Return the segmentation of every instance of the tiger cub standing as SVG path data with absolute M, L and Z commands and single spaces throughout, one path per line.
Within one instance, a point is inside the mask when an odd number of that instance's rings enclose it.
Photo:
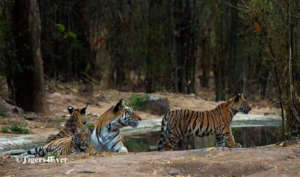
M 212 134 L 216 134 L 216 146 L 219 147 L 221 146 L 224 147 L 225 143 L 230 147 L 241 147 L 240 143 L 236 143 L 232 134 L 230 126 L 233 117 L 237 112 L 248 113 L 251 109 L 247 102 L 247 101 L 243 94 L 237 94 L 237 95 L 229 99 L 225 102 L 218 105 L 215 109 L 207 111 L 178 110 L 168 111 L 170 112 L 166 113 L 162 120 L 161 129 L 161 136 L 160 140 L 158 144 L 158 150 L 173 150 L 184 137 L 190 135 L 202 137 Z

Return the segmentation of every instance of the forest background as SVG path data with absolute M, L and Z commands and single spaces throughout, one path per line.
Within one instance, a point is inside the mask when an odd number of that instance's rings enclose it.
M 86 85 L 86 89 L 92 92 L 96 84 L 103 89 L 117 89 L 123 91 L 136 91 L 149 93 L 162 91 L 182 93 L 186 94 L 209 90 L 214 90 L 216 101 L 223 100 L 241 91 L 251 100 L 267 99 L 271 101 L 282 110 L 282 116 L 287 120 L 289 132 L 300 134 L 300 101 L 299 97 L 300 77 L 300 1 L 294 0 L 212 0 L 208 1 L 186 0 L 171 0 L 167 1 L 153 0 L 43 0 L 0 0 L 0 72 L 1 80 L 0 87 L 7 85 L 10 101 L 27 111 L 44 112 L 48 109 L 44 99 L 46 85 L 52 82 L 80 82 Z

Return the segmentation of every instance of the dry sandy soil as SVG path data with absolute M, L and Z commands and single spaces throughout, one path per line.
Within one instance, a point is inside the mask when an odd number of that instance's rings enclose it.
M 5 156 L 0 157 L 0 176 L 107 176 L 113 177 L 124 176 L 128 176 L 132 177 L 139 176 L 273 176 L 300 176 L 300 140 L 284 147 L 276 145 L 270 147 L 242 149 L 218 149 L 212 148 L 204 150 L 164 152 L 130 153 L 128 155 L 104 154 L 98 154 L 95 156 L 82 155 L 68 156 L 69 160 L 67 164 L 53 164 L 49 163 L 33 164 L 34 165 L 18 163 L 15 160 Z M 126 92 L 119 92 L 115 90 L 100 91 L 92 95 L 84 95 L 77 90 L 72 88 L 63 88 L 47 94 L 47 101 L 49 105 L 49 114 L 45 116 L 38 116 L 33 120 L 27 120 L 21 117 L 0 118 L 0 125 L 7 124 L 11 121 L 22 121 L 26 122 L 33 133 L 38 133 L 56 130 L 62 128 L 64 121 L 68 118 L 65 111 L 67 106 L 71 105 L 76 108 L 85 106 L 89 102 L 88 112 L 95 114 L 100 115 L 112 105 L 116 103 L 120 98 L 127 98 L 136 93 Z M 167 97 L 170 103 L 171 109 L 182 108 L 186 108 L 198 110 L 207 110 L 212 108 L 218 104 L 209 97 L 201 96 L 192 94 L 188 95 L 165 93 L 156 93 L 151 95 L 162 97 Z M 256 104 L 251 103 L 253 109 L 250 113 L 257 114 L 279 114 L 279 110 L 265 103 Z M 157 118 L 160 116 L 142 112 L 138 112 L 143 119 L 150 119 Z M 98 118 L 95 116 L 88 116 L 88 121 L 93 122 Z M 0 133 L 1 136 L 5 135 Z
M 283 176 L 300 177 L 300 140 L 284 144 L 258 148 L 240 149 L 221 149 L 211 148 L 199 150 L 185 151 L 152 152 L 140 153 L 130 153 L 127 155 L 103 154 L 99 154 L 95 156 L 80 155 L 68 157 L 69 161 L 65 164 L 51 164 L 47 163 L 37 164 L 26 164 L 18 163 L 13 159 L 2 157 L 0 164 L 0 176 L 66 176 L 105 176 L 114 177 L 125 176 L 129 177 L 152 176 L 210 176 L 235 177 L 242 176 L 265 177 L 265 176 L 276 177 Z
M 52 131 L 60 129 L 63 127 L 64 123 L 68 118 L 66 108 L 70 105 L 76 108 L 84 107 L 88 102 L 89 106 L 87 112 L 94 114 L 87 117 L 88 122 L 93 122 L 104 112 L 111 106 L 117 103 L 118 100 L 122 98 L 127 99 L 134 94 L 143 94 L 145 93 L 129 92 L 122 92 L 115 90 L 95 91 L 92 95 L 81 91 L 80 86 L 73 86 L 69 85 L 60 85 L 50 92 L 49 88 L 46 98 L 49 108 L 47 115 L 26 114 L 27 120 L 22 117 L 13 117 L 5 118 L 0 116 L 0 130 L 3 125 L 8 125 L 14 122 L 26 122 L 32 133 L 40 133 Z M 168 98 L 171 109 L 182 109 L 205 110 L 213 109 L 218 103 L 211 101 L 214 99 L 213 92 L 209 91 L 206 92 L 187 95 L 164 92 L 156 93 L 150 95 L 161 97 L 166 97 Z M 261 99 L 259 102 L 255 101 L 250 102 L 252 109 L 251 114 L 280 114 L 280 110 L 276 108 L 268 102 Z M 137 111 L 143 119 L 151 119 L 161 117 L 158 115 L 153 115 L 145 112 Z M 0 133 L 0 136 L 7 136 L 7 134 Z

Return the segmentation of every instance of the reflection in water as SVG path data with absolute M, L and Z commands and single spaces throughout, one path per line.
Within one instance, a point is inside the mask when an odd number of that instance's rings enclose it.
M 238 142 L 244 147 L 248 147 L 261 146 L 275 143 L 280 141 L 281 136 L 281 132 L 280 127 L 268 127 L 263 126 L 259 127 L 248 127 L 232 128 L 232 132 L 233 132 L 236 142 Z M 156 150 L 156 146 L 158 141 L 160 137 L 160 132 L 153 132 L 145 134 L 132 136 L 124 138 L 124 142 L 130 152 L 140 152 L 151 151 Z M 215 135 L 203 137 L 202 138 L 198 137 L 187 137 L 186 140 L 182 141 L 177 148 L 178 150 L 189 149 L 195 149 L 215 146 Z

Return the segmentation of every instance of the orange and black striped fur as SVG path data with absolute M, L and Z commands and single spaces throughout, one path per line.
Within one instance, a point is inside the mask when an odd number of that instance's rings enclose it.
M 90 140 L 90 134 L 86 132 L 84 131 L 86 130 L 81 130 L 76 133 L 72 136 L 68 136 L 61 138 L 56 139 L 49 142 L 42 146 L 34 148 L 28 151 L 26 155 L 32 155 L 40 157 L 42 157 L 50 153 L 54 155 L 68 155 L 72 153 L 85 152 L 89 148 Z
M 83 120 L 83 117 L 86 113 L 87 106 L 81 109 L 75 109 L 71 106 L 68 107 L 68 111 L 71 115 L 71 116 L 67 121 L 64 126 L 64 129 L 59 132 L 59 133 L 55 135 L 49 136 L 46 142 L 48 143 L 52 141 L 57 139 L 62 138 L 69 136 L 73 136 L 77 131 L 83 129 L 85 122 L 85 120 Z
M 251 109 L 242 93 L 237 95 L 229 99 L 225 102 L 218 105 L 215 109 L 208 111 L 177 110 L 170 111 L 164 116 L 162 120 L 161 131 L 161 137 L 158 146 L 158 150 L 173 150 L 184 137 L 192 135 L 201 137 L 206 136 L 212 134 L 216 134 L 216 146 L 225 146 L 225 142 L 230 147 L 238 147 L 241 145 L 235 142 L 233 135 L 232 136 L 230 125 L 232 121 L 233 116 L 238 112 L 248 113 Z
M 126 147 L 122 143 L 119 129 L 123 127 L 128 126 L 136 127 L 141 120 L 140 116 L 128 106 L 126 106 L 122 98 L 117 104 L 111 107 L 104 113 L 100 117 L 95 124 L 94 129 L 91 136 L 91 141 L 96 151 L 101 152 L 105 151 L 120 152 L 128 152 Z
M 86 112 L 87 106 L 79 110 L 80 109 L 72 109 L 74 108 L 70 106 L 69 105 L 68 110 L 71 115 L 70 119 L 66 122 L 64 129 L 60 131 L 57 135 L 49 136 L 46 142 L 43 146 L 37 147 L 28 151 L 27 155 L 41 156 L 40 157 L 44 156 L 48 153 L 64 155 L 68 155 L 74 152 L 80 152 L 85 151 L 88 149 L 90 141 L 90 134 L 88 130 L 85 130 L 84 123 L 82 117 Z

